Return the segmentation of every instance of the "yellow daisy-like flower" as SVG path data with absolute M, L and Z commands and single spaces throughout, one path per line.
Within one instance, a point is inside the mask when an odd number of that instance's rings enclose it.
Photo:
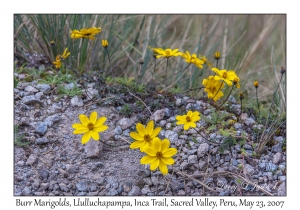
M 227 83 L 228 86 L 232 86 L 232 81 L 236 78 L 238 78 L 239 79 L 233 70 L 225 71 L 227 70 L 220 70 L 216 68 L 212 68 L 212 72 L 213 71 L 217 74 L 214 79 L 217 80 L 222 80 Z
M 84 134 L 82 137 L 82 144 L 86 144 L 90 139 L 91 137 L 95 140 L 99 140 L 100 138 L 99 132 L 102 132 L 108 129 L 108 125 L 104 125 L 104 122 L 108 119 L 104 116 L 97 119 L 97 112 L 95 112 L 95 111 L 91 113 L 90 118 L 83 114 L 80 114 L 79 117 L 81 123 L 76 123 L 71 126 L 76 130 L 72 133 L 75 134 Z
M 196 128 L 196 123 L 194 123 L 200 120 L 200 115 L 199 117 L 200 113 L 198 111 L 192 112 L 193 111 L 188 111 L 187 115 L 177 116 L 176 115 L 176 120 L 178 120 L 177 125 L 182 125 L 183 123 L 184 127 L 184 130 L 188 130 L 191 127 Z
M 130 132 L 130 136 L 136 141 L 131 144 L 130 147 L 132 149 L 140 148 L 140 151 L 143 152 L 145 148 L 151 146 L 153 139 L 154 138 L 158 135 L 161 130 L 161 127 L 158 127 L 154 129 L 154 121 L 152 120 L 150 121 L 149 121 L 146 127 L 140 123 L 138 123 L 136 124 L 136 128 L 138 132 Z
M 237 76 L 236 79 L 235 77 L 233 81 L 237 88 L 240 88 L 239 80 L 240 80 Z
M 54 64 L 56 69 L 59 69 L 61 67 L 62 63 L 60 59 L 55 59 L 57 60 L 52 63 Z
M 94 36 L 99 33 L 100 33 L 102 29 L 99 27 L 100 28 L 95 27 L 91 27 L 93 28 L 84 28 L 79 30 L 81 31 L 75 30 L 71 31 L 70 33 L 71 33 L 70 37 L 74 39 L 83 38 L 87 38 L 91 40 L 95 40 L 95 37 Z
M 253 83 L 255 88 L 258 88 L 259 84 L 258 81 L 254 81 Z
M 224 87 L 224 83 L 220 82 L 219 80 L 215 80 L 215 76 L 209 76 L 209 78 L 207 79 L 203 79 L 203 81 L 202 83 L 205 87 L 204 91 L 208 93 L 208 98 L 212 98 L 215 102 L 216 101 L 224 95 L 222 91 L 220 90 Z
M 204 64 L 204 61 L 196 57 L 198 56 L 195 54 L 190 55 L 190 54 L 187 50 L 186 53 L 182 53 L 179 55 L 186 59 L 185 61 L 188 63 L 192 63 L 198 67 L 201 68 L 203 68 L 202 64 Z
M 108 46 L 108 41 L 106 40 L 102 40 L 102 46 L 105 48 L 109 47 Z
M 62 58 L 66 59 L 70 54 L 71 53 L 66 51 L 68 51 L 68 48 L 66 48 L 64 52 L 61 56 Z
M 167 58 L 174 56 L 176 57 L 177 56 L 181 55 L 182 53 L 177 51 L 179 51 L 179 49 L 175 49 L 173 50 L 169 48 L 165 50 L 164 50 L 161 48 L 153 48 L 153 52 L 156 54 L 156 58 L 166 57 Z
M 217 51 L 218 52 L 215 52 L 214 56 L 216 60 L 219 60 L 221 55 L 221 53 Z
M 153 144 L 149 147 L 145 148 L 145 152 L 147 155 L 141 158 L 140 163 L 143 164 L 150 164 L 150 170 L 154 170 L 158 167 L 162 174 L 165 175 L 168 173 L 168 169 L 167 165 L 171 165 L 175 162 L 173 158 L 171 157 L 178 153 L 176 148 L 169 148 L 170 146 L 170 142 L 168 139 L 164 139 L 163 141 L 156 137 L 156 138 L 153 139 Z
M 205 57 L 207 56 L 201 55 L 200 54 L 199 59 L 204 61 L 204 65 L 205 63 L 208 67 L 212 67 L 213 64 Z

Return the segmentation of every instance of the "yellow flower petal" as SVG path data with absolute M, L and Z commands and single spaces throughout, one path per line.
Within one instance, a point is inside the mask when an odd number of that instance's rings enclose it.
M 153 146 L 157 151 L 161 151 L 161 143 L 162 141 L 157 137 L 155 137 L 152 142 Z
M 150 170 L 154 170 L 159 166 L 159 162 L 160 162 L 157 158 L 152 162 L 151 162 L 150 166 Z
M 134 141 L 130 146 L 131 149 L 134 149 L 142 147 L 145 143 L 144 141 Z
M 73 134 L 81 134 L 86 132 L 90 130 L 89 129 L 85 127 L 85 129 L 78 129 L 73 131 Z
M 130 132 L 130 136 L 134 139 L 138 141 L 144 141 L 144 137 L 139 134 L 135 132 Z
M 85 144 L 90 140 L 91 136 L 92 135 L 90 129 L 89 131 L 85 133 L 82 137 L 82 144 Z
M 155 147 L 148 147 L 144 149 L 144 152 L 150 156 L 156 156 L 157 150 Z
M 162 142 L 161 151 L 163 154 L 166 150 L 167 152 L 167 148 L 168 149 L 170 145 L 170 141 L 168 139 L 164 139 Z
M 88 117 L 82 114 L 80 114 L 79 117 L 80 120 L 83 125 L 87 126 L 90 121 L 89 121 Z
M 95 125 L 97 118 L 97 111 L 96 113 L 95 111 L 91 113 L 90 116 L 90 122 L 94 124 Z
M 107 118 L 103 116 L 104 117 L 100 117 L 94 124 L 94 127 L 97 127 L 103 124 L 107 119 Z
M 81 130 L 86 129 L 87 129 L 87 126 L 82 125 L 84 124 L 77 123 L 75 124 L 74 125 L 73 123 L 72 128 Z
M 102 132 L 108 129 L 108 126 L 106 125 L 100 125 L 102 126 L 95 127 L 94 126 L 93 131 L 98 132 Z
M 91 137 L 95 140 L 99 140 L 100 138 L 99 133 L 93 130 L 91 132 Z
M 145 136 L 147 133 L 145 128 L 144 125 L 143 125 L 139 123 L 137 123 L 136 128 L 138 132 L 141 136 Z
M 157 136 L 161 130 L 161 127 L 158 127 L 154 129 L 150 137 L 153 138 Z
M 163 157 L 167 158 L 172 156 L 176 154 L 177 154 L 177 149 L 175 148 L 169 148 L 169 149 L 164 151 L 163 153 Z
M 161 160 L 159 163 L 159 168 L 162 174 L 165 175 L 168 173 L 168 169 L 166 164 L 164 164 Z
M 141 164 L 149 164 L 153 162 L 157 159 L 156 157 L 147 155 L 147 156 L 142 157 L 140 161 Z
M 168 165 L 174 164 L 175 162 L 173 158 L 169 157 L 163 157 L 161 160 L 162 162 Z
M 149 121 L 146 128 L 147 134 L 151 135 L 153 131 L 154 127 L 154 121 L 152 120 L 150 121 Z

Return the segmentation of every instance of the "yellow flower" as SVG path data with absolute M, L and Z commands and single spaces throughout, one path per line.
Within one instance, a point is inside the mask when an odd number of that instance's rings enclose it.
M 136 124 L 136 128 L 138 132 L 130 132 L 130 136 L 136 141 L 131 144 L 130 147 L 132 149 L 140 148 L 140 151 L 143 152 L 145 148 L 151 146 L 154 137 L 155 137 L 158 135 L 161 129 L 161 127 L 158 127 L 154 129 L 154 121 L 152 120 L 150 121 L 149 121 L 146 127 L 143 125 L 139 123 Z
M 237 88 L 240 88 L 239 80 L 240 80 L 237 76 L 236 79 L 235 77 L 233 81 Z
M 215 76 L 209 76 L 209 78 L 207 79 L 203 79 L 203 81 L 202 83 L 205 87 L 204 91 L 208 93 L 208 98 L 212 98 L 215 102 L 216 101 L 224 95 L 222 91 L 220 90 L 224 87 L 224 83 L 223 83 L 217 80 L 215 80 Z
M 87 38 L 93 40 L 95 40 L 95 37 L 94 36 L 99 33 L 100 33 L 102 29 L 99 27 L 100 28 L 94 27 L 90 28 L 84 28 L 79 30 L 81 31 L 75 30 L 71 31 L 70 33 L 71 33 L 70 37 L 74 39 L 83 38 Z
M 204 61 L 204 64 L 208 65 L 208 67 L 211 67 L 212 65 L 211 61 L 210 63 L 209 60 L 205 57 L 207 56 L 203 56 L 201 55 L 200 54 L 199 59 Z
M 66 51 L 68 51 L 68 48 L 66 48 L 64 52 L 61 56 L 62 58 L 66 59 L 70 54 L 71 53 Z
M 55 46 L 56 42 L 55 44 L 55 41 L 51 40 L 53 41 L 50 41 L 50 45 L 53 46 Z
M 220 59 L 221 54 L 219 53 L 221 52 L 216 51 L 218 52 L 215 52 L 214 56 L 216 60 Z
M 169 148 L 170 144 L 170 142 L 168 139 L 164 139 L 163 141 L 156 137 L 155 137 L 151 146 L 146 148 L 145 147 L 145 152 L 147 155 L 141 158 L 140 163 L 143 164 L 150 164 L 150 170 L 154 170 L 158 167 L 162 174 L 165 175 L 168 173 L 168 169 L 167 165 L 169 165 L 174 164 L 175 160 L 171 157 L 178 153 L 176 148 Z
M 106 40 L 102 40 L 102 46 L 105 48 L 109 47 L 108 46 L 108 41 Z
M 199 117 L 200 113 L 198 111 L 192 112 L 193 111 L 188 111 L 187 115 L 177 116 L 176 115 L 176 120 L 178 120 L 177 125 L 182 125 L 183 123 L 184 127 L 184 130 L 188 130 L 191 127 L 195 128 L 196 127 L 196 123 L 195 122 L 200 120 L 200 115 Z
M 175 49 L 173 50 L 169 48 L 165 50 L 164 50 L 161 48 L 153 48 L 153 52 L 156 54 L 156 58 L 166 57 L 167 58 L 174 56 L 178 56 L 182 54 L 181 52 L 177 52 L 180 50 L 179 49 Z
M 56 56 L 56 61 L 53 62 L 53 64 L 54 64 L 56 69 L 59 69 L 61 67 L 62 63 L 60 59 L 62 57 L 59 55 Z
M 258 81 L 254 81 L 253 83 L 256 89 L 257 87 L 258 89 L 259 84 Z
M 204 61 L 196 57 L 198 56 L 195 54 L 190 55 L 190 54 L 187 50 L 186 53 L 182 53 L 179 55 L 186 59 L 185 61 L 188 63 L 192 63 L 196 65 L 197 67 L 202 68 L 203 68 L 202 64 L 204 64 Z
M 97 119 L 97 112 L 95 112 L 95 111 L 91 113 L 90 118 L 90 119 L 86 116 L 84 114 L 80 114 L 79 117 L 81 123 L 76 123 L 71 126 L 76 130 L 72 133 L 75 134 L 80 134 L 84 133 L 84 135 L 82 137 L 82 144 L 85 144 L 90 140 L 91 136 L 94 140 L 98 140 L 100 139 L 99 132 L 102 132 L 108 129 L 108 125 L 104 125 L 104 122 L 108 119 L 104 116 Z
M 217 74 L 214 79 L 217 80 L 222 80 L 228 84 L 226 85 L 232 86 L 232 81 L 236 78 L 238 78 L 234 71 L 232 70 L 228 71 L 224 70 L 219 70 L 216 68 L 212 68 L 213 71 Z

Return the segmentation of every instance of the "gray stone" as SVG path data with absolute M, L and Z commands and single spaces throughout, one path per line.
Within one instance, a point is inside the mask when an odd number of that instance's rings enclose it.
M 273 146 L 272 147 L 272 152 L 277 152 L 281 153 L 282 151 L 282 143 L 279 143 Z
M 178 139 L 178 133 L 175 132 L 170 130 L 167 130 L 164 135 L 165 137 L 165 138 L 169 139 L 171 144 L 176 142 Z
M 277 153 L 273 156 L 273 160 L 271 161 L 275 164 L 277 164 L 281 161 L 282 157 L 282 154 L 278 152 L 279 153 Z
M 236 167 L 237 167 L 239 163 L 236 159 L 232 159 L 232 165 Z
M 131 127 L 134 123 L 133 119 L 129 118 L 122 118 L 119 122 L 120 127 L 121 125 L 122 130 L 124 130 Z
M 209 145 L 207 143 L 203 143 L 198 147 L 197 154 L 198 158 L 200 158 L 206 155 L 207 151 L 208 153 Z
M 185 170 L 189 168 L 194 164 L 190 163 L 189 163 L 185 161 L 183 161 L 180 166 L 180 169 Z
M 280 184 L 277 191 L 277 195 L 280 196 L 286 196 L 286 183 L 284 182 Z
M 165 109 L 165 115 L 166 117 L 170 117 L 171 114 L 169 113 L 171 112 L 169 108 L 165 108 L 164 111 Z
M 91 139 L 90 140 L 88 143 L 87 142 L 84 148 L 87 155 L 87 158 L 95 158 L 99 157 L 100 154 L 103 148 L 103 143 L 100 141 L 98 141 Z
M 32 184 L 33 189 L 36 190 L 38 189 L 40 185 L 40 182 L 37 178 Z
M 254 175 L 255 174 L 255 170 L 254 167 L 250 166 L 252 165 L 246 164 L 245 165 L 243 169 L 243 171 L 245 174 Z
M 31 86 L 26 86 L 24 90 L 24 91 L 29 92 L 35 93 L 39 91 L 35 88 Z
M 88 186 L 86 181 L 80 181 L 80 182 L 76 184 L 76 189 L 81 192 L 83 192 L 87 191 Z
M 197 159 L 197 155 L 190 155 L 188 158 L 188 163 L 195 164 L 198 162 Z
M 207 162 L 205 161 L 199 161 L 199 169 L 203 171 L 204 170 L 206 170 L 207 166 Z
M 182 196 L 186 195 L 185 191 L 183 190 L 179 190 L 177 194 L 178 196 Z
M 68 192 L 69 190 L 67 187 L 67 185 L 63 183 L 60 183 L 58 184 L 61 190 L 65 192 Z
M 106 195 L 110 196 L 114 196 L 118 195 L 118 191 L 116 189 L 112 188 L 110 188 L 107 193 Z
M 274 136 L 273 138 L 275 142 L 278 142 L 283 143 L 284 139 L 282 136 Z
M 266 166 L 266 161 L 264 160 L 260 160 L 258 163 L 258 165 L 259 169 L 264 170 L 265 170 Z
M 44 99 L 44 95 L 43 92 L 39 92 L 35 94 L 35 98 L 38 100 Z
M 36 126 L 35 131 L 37 134 L 44 135 L 46 133 L 47 129 L 47 124 L 44 122 L 38 122 Z
M 47 179 L 49 175 L 49 171 L 44 169 L 39 169 L 38 172 L 39 176 L 43 178 L 43 179 Z
M 244 121 L 244 124 L 248 125 L 247 126 L 251 125 L 255 123 L 255 120 L 253 118 L 249 117 L 250 118 L 246 118 Z
M 68 84 L 67 84 L 64 86 L 66 90 L 71 90 L 75 87 L 74 83 L 70 83 Z
M 230 102 L 234 104 L 236 104 L 236 100 L 234 96 L 230 95 L 228 99 L 228 102 Z
M 142 188 L 141 193 L 142 195 L 146 195 L 146 194 L 151 192 L 150 188 L 148 188 L 150 187 L 146 185 Z
M 27 196 L 31 194 L 32 193 L 30 188 L 26 186 L 23 190 L 22 193 L 22 195 Z
M 243 148 L 250 150 L 252 150 L 253 149 L 251 145 L 247 144 L 245 144 L 244 143 Z
M 77 173 L 79 171 L 79 167 L 74 165 L 72 165 L 68 167 L 68 172 L 71 174 Z
M 197 137 L 196 139 L 197 143 L 201 144 L 204 143 L 205 143 L 205 139 L 202 137 Z
M 161 120 L 165 117 L 165 109 L 160 109 L 162 110 L 156 110 L 158 111 L 154 112 L 150 119 L 155 121 L 156 122 L 160 121 Z
M 60 118 L 59 114 L 53 114 L 55 115 L 48 116 L 44 121 L 47 125 L 49 127 L 53 126 L 52 125 L 60 120 Z
M 91 88 L 89 88 L 85 91 L 82 92 L 87 94 L 87 98 L 90 99 L 92 99 L 95 95 L 96 97 L 100 95 L 99 94 L 98 90 Z
M 286 176 L 279 176 L 278 179 L 279 180 L 283 182 L 286 181 Z
M 166 125 L 167 121 L 165 120 L 161 120 L 159 123 L 160 127 L 164 127 Z
M 131 190 L 128 194 L 128 196 L 136 196 L 140 195 L 140 188 L 137 186 L 133 186 Z
M 90 191 L 93 192 L 97 191 L 98 187 L 97 185 L 93 184 L 90 186 Z
M 203 113 L 204 115 L 208 115 L 212 113 L 212 110 L 210 109 L 206 109 Z
M 142 178 L 145 178 L 150 176 L 151 174 L 150 170 L 146 170 L 142 169 L 138 172 L 138 176 Z
M 242 124 L 240 123 L 236 123 L 232 126 L 237 130 L 242 128 Z
M 50 85 L 48 84 L 39 84 L 35 87 L 38 89 L 45 94 L 46 94 L 50 93 L 51 89 Z
M 188 150 L 187 154 L 190 155 L 192 155 L 196 153 L 197 151 L 197 149 L 192 149 L 194 150 Z
M 40 144 L 39 145 L 50 143 L 49 142 L 48 138 L 44 137 L 40 138 L 37 138 L 36 140 L 36 144 Z
M 233 110 L 231 111 L 238 115 L 241 113 L 241 106 L 238 104 L 233 104 L 230 106 L 230 110 Z
M 25 104 L 26 105 L 30 105 L 38 103 L 39 104 L 43 106 L 43 104 L 39 99 L 38 101 L 34 95 L 29 95 L 31 96 L 26 96 L 22 98 L 21 103 Z
M 71 106 L 77 107 L 75 106 L 79 107 L 83 106 L 83 100 L 76 95 L 77 96 L 74 96 L 71 100 Z
M 37 155 L 33 154 L 31 154 L 28 158 L 26 162 L 26 165 L 32 165 L 37 161 L 38 157 Z
M 114 130 L 114 134 L 117 135 L 121 135 L 122 134 L 122 130 L 121 126 L 117 126 Z
M 278 165 L 276 165 L 272 163 L 268 162 L 270 163 L 266 163 L 266 171 L 272 172 L 273 171 L 277 170 L 278 169 Z

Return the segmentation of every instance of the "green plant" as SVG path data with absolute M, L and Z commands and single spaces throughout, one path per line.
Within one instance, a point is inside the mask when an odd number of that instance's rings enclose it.
M 58 88 L 58 93 L 61 95 L 67 95 L 72 97 L 77 95 L 78 96 L 82 95 L 82 90 L 79 88 L 77 86 L 74 82 L 73 84 L 75 85 L 70 89 L 71 88 L 67 88 L 63 85 L 59 85 Z
M 131 105 L 127 104 L 125 104 L 121 109 L 119 112 L 121 112 L 119 113 L 125 116 L 126 117 L 130 117 L 133 113 L 133 109 L 132 111 Z
M 18 125 L 15 125 L 14 128 L 14 144 L 20 147 L 26 146 L 30 144 L 30 142 L 24 142 L 23 139 L 25 135 L 23 134 L 19 134 L 19 129 Z
M 222 125 L 223 125 L 227 124 L 223 121 L 227 118 L 233 115 L 228 113 L 227 113 L 224 111 L 214 111 L 210 114 L 210 118 L 207 117 L 203 115 L 201 115 L 201 118 L 207 123 L 209 127 L 206 130 L 209 132 L 213 130 L 214 130 Z

